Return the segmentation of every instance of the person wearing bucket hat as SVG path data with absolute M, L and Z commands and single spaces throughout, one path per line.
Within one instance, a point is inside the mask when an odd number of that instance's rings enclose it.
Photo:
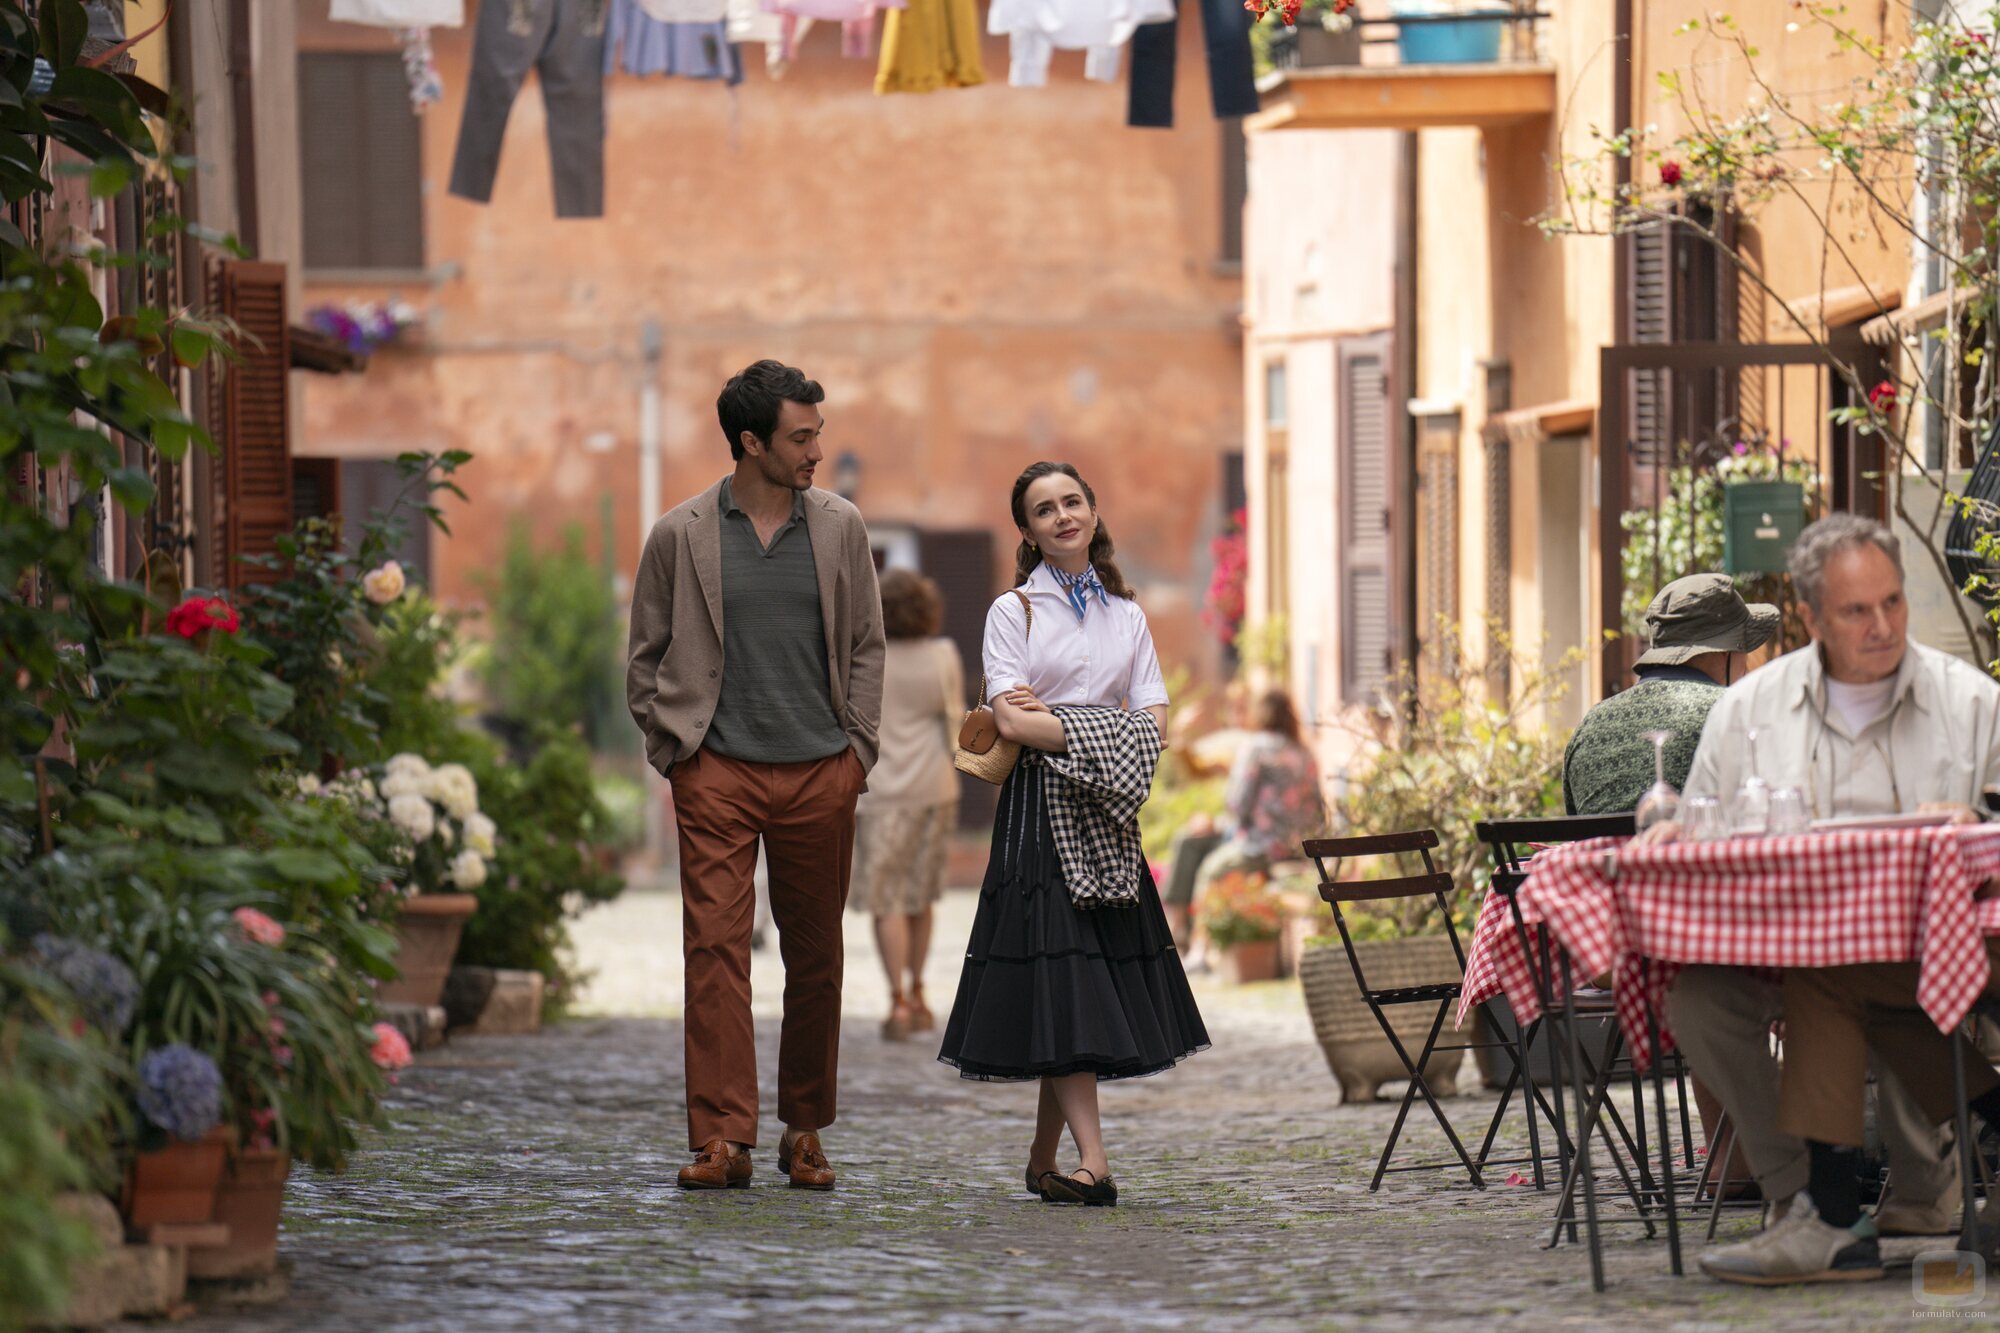
M 1707 716 L 1731 680 L 1742 673 L 1745 655 L 1770 642 L 1778 630 L 1782 613 L 1774 605 L 1746 603 L 1725 574 L 1696 574 L 1672 581 L 1655 596 L 1645 613 L 1651 643 L 1635 664 L 1636 685 L 1598 704 L 1585 716 L 1566 748 L 1563 773 L 1565 805 L 1570 815 L 1631 812 L 1654 779 L 1652 745 L 1645 735 L 1656 730 L 1672 733 L 1666 745 L 1666 778 L 1678 789 L 1684 787 Z

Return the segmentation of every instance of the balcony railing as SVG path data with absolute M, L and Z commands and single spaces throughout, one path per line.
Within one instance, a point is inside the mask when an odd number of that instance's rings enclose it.
M 1248 123 L 1252 130 L 1295 128 L 1417 128 L 1509 125 L 1554 113 L 1556 102 L 1555 71 L 1543 56 L 1541 23 L 1553 16 L 1525 0 L 1508 7 L 1411 13 L 1358 19 L 1342 31 L 1329 31 L 1308 15 L 1297 28 L 1273 33 L 1269 49 L 1273 70 L 1260 81 L 1266 108 Z M 1407 0 L 1394 8 L 1417 8 Z
M 1269 53 L 1274 70 L 1364 65 L 1473 64 L 1533 62 L 1540 58 L 1538 23 L 1553 16 L 1529 3 L 1505 8 L 1414 13 L 1382 18 L 1355 18 L 1343 30 L 1329 31 L 1315 15 L 1304 16 L 1296 27 L 1278 29 L 1270 38 Z

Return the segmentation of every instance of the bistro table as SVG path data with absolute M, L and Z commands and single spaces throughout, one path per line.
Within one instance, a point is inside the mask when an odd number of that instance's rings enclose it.
M 1486 895 L 1465 969 L 1458 1024 L 1481 1004 L 1503 992 L 1523 1029 L 1542 1015 L 1544 991 L 1528 953 L 1530 942 L 1551 961 L 1548 997 L 1562 1004 L 1555 978 L 1611 977 L 1618 1022 L 1636 1069 L 1674 1047 L 1663 1000 L 1676 974 L 1687 965 L 1720 965 L 1772 970 L 1910 960 L 1919 964 L 1917 1003 L 1943 1032 L 1954 1031 L 1988 983 L 1989 961 L 1982 937 L 2000 934 L 2000 898 L 1976 899 L 1981 884 L 2000 875 L 2000 825 L 1857 829 L 1633 847 L 1623 839 L 1598 839 L 1539 852 L 1513 896 L 1524 930 L 1517 928 L 1505 894 Z M 1591 1238 L 1593 1286 L 1603 1290 L 1586 1130 L 1578 1145 Z M 1678 1235 L 1668 1210 L 1674 1272 L 1680 1272 Z

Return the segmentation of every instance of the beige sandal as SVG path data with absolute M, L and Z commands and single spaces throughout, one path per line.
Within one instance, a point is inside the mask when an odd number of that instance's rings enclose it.
M 909 1001 L 901 993 L 893 994 L 890 1014 L 885 1019 L 882 1026 L 882 1036 L 885 1041 L 903 1041 L 908 1039 L 913 1029 L 912 1016 Z

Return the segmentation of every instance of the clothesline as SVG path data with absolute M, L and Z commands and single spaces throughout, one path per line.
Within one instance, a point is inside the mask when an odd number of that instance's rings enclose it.
M 480 202 L 489 201 L 508 112 L 530 68 L 539 74 L 549 125 L 558 217 L 602 216 L 605 79 L 614 74 L 689 78 L 738 85 L 743 81 L 741 46 L 763 44 L 768 73 L 777 78 L 796 60 L 803 35 L 815 21 L 841 24 L 843 57 L 876 60 L 875 93 L 926 93 L 983 84 L 982 44 L 986 34 L 1010 38 L 1009 85 L 1024 88 L 1044 87 L 1055 50 L 1082 50 L 1088 80 L 1115 82 L 1130 46 L 1127 123 L 1134 127 L 1171 127 L 1178 34 L 1176 0 L 989 0 L 983 25 L 976 0 L 484 0 L 476 15 L 467 92 L 450 186 L 452 193 Z M 413 105 L 419 112 L 443 96 L 428 30 L 465 25 L 465 0 L 332 0 L 332 18 L 399 31 Z M 1253 113 L 1258 107 L 1249 37 L 1253 20 L 1236 0 L 1179 0 L 1200 10 L 1214 115 L 1227 119 Z M 877 14 L 883 15 L 879 53 L 875 41 Z

